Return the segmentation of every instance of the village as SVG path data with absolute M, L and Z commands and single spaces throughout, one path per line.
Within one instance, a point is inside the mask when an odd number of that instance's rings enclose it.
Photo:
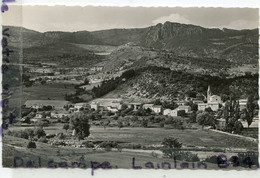
M 212 94 L 209 85 L 205 100 L 199 100 L 196 98 L 187 98 L 184 100 L 180 100 L 176 99 L 169 101 L 158 100 L 147 102 L 133 101 L 132 99 L 112 98 L 97 98 L 89 102 L 73 103 L 63 100 L 27 100 L 23 106 L 24 110 L 30 110 L 34 109 L 31 115 L 29 114 L 21 119 L 22 122 L 29 123 L 36 123 L 41 120 L 69 118 L 72 113 L 79 112 L 93 113 L 96 118 L 93 118 L 93 125 L 98 123 L 101 127 L 104 122 L 99 122 L 97 118 L 101 120 L 107 119 L 106 126 L 115 126 L 119 125 L 117 121 L 119 117 L 126 126 L 131 126 L 126 122 L 124 121 L 124 117 L 131 116 L 145 116 L 138 119 L 143 120 L 149 116 L 162 116 L 158 122 L 165 122 L 165 118 L 180 119 L 184 122 L 192 122 L 191 118 L 196 112 L 199 113 L 206 111 L 210 112 L 214 118 L 212 123 L 205 121 L 205 126 L 219 130 L 226 131 L 227 124 L 226 121 L 220 113 L 222 113 L 226 103 L 222 101 L 220 96 Z M 241 127 L 257 131 L 258 125 L 258 116 L 255 114 L 251 124 L 247 126 L 246 120 L 239 119 L 243 126 Z M 238 99 L 239 113 L 241 114 L 247 107 L 247 99 Z M 142 122 L 139 122 L 138 126 L 140 127 Z M 200 124 L 204 126 L 204 122 Z M 28 119 L 29 115 L 31 119 Z

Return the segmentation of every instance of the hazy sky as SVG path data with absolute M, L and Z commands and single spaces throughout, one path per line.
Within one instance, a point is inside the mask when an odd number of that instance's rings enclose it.
M 49 31 L 75 31 L 86 30 L 91 31 L 115 28 L 137 28 L 150 26 L 167 21 L 198 25 L 205 27 L 212 28 L 250 29 L 258 28 L 259 18 L 258 9 L 242 8 L 184 8 L 176 7 L 172 8 L 164 7 L 151 8 L 141 7 L 101 7 L 85 6 L 87 7 L 73 6 L 13 6 L 9 6 L 9 11 L 3 14 L 3 24 L 6 25 L 20 26 L 42 32 Z

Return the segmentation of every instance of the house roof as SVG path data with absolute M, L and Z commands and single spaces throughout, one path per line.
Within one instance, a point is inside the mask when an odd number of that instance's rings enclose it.
M 154 106 L 154 104 L 145 104 L 142 106 Z
M 83 106 L 87 104 L 85 103 L 76 103 L 73 105 L 78 106 Z
M 58 107 L 62 107 L 70 103 L 69 101 L 61 100 L 27 100 L 25 103 L 25 105 L 29 107 L 37 105 L 42 106 L 49 106 L 47 105 Z
M 187 101 L 173 101 L 176 103 L 185 103 Z
M 179 108 L 190 108 L 190 106 L 189 106 L 183 105 L 185 106 L 179 106 Z
M 209 105 L 218 105 L 220 103 L 216 102 L 208 102 Z
M 219 97 L 221 96 L 215 95 L 210 96 L 213 97 Z
M 207 103 L 198 103 L 198 106 L 203 106 L 207 105 Z
M 152 107 L 157 108 L 161 108 L 163 106 L 159 105 L 155 105 Z

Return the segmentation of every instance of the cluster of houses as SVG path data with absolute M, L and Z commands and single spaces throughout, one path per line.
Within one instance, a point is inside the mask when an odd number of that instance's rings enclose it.
M 175 109 L 164 108 L 160 105 L 156 105 L 148 103 L 132 102 L 123 102 L 122 100 L 118 99 L 106 98 L 108 99 L 97 99 L 90 103 L 90 108 L 98 111 L 101 110 L 107 110 L 112 112 L 116 112 L 121 109 L 123 103 L 129 107 L 133 107 L 133 110 L 137 110 L 141 107 L 146 110 L 149 109 L 153 112 L 157 114 L 160 114 L 172 116 L 180 116 L 184 114 L 182 113 L 188 113 L 191 111 L 191 107 L 186 105 L 187 101 L 175 101 L 175 103 L 179 106 Z M 198 110 L 205 110 L 206 108 L 210 108 L 214 111 L 218 110 L 220 106 L 220 104 L 223 104 L 221 97 L 216 95 L 211 95 L 211 91 L 209 86 L 207 93 L 207 103 L 202 102 L 204 101 L 198 100 L 192 100 L 192 102 L 198 105 Z M 242 105 L 245 103 L 241 103 Z
M 141 108 L 145 110 L 149 110 L 156 114 L 161 114 L 167 116 L 182 116 L 187 113 L 191 113 L 191 106 L 186 105 L 187 101 L 174 101 L 179 106 L 175 109 L 163 108 L 163 105 L 157 105 L 149 103 L 141 102 L 132 102 L 124 100 L 120 98 L 98 98 L 89 103 L 77 103 L 73 104 L 68 101 L 62 100 L 27 100 L 24 105 L 25 108 L 32 108 L 40 110 L 47 106 L 50 108 L 51 106 L 51 113 L 50 118 L 61 118 L 70 114 L 74 112 L 78 112 L 83 109 L 89 108 L 96 111 L 110 111 L 111 113 L 115 113 L 122 109 L 123 105 L 126 105 L 123 107 L 132 108 L 135 112 Z M 198 105 L 198 110 L 205 110 L 206 108 L 210 108 L 214 111 L 218 110 L 221 104 L 223 105 L 226 104 L 222 102 L 221 97 L 216 95 L 212 95 L 211 91 L 209 86 L 207 93 L 207 102 L 205 103 L 199 100 L 191 100 Z M 242 98 L 239 102 L 240 105 L 240 109 L 246 108 L 247 100 Z M 43 118 L 39 115 L 42 113 L 38 112 L 35 118 Z M 225 124 L 224 120 L 222 124 Z

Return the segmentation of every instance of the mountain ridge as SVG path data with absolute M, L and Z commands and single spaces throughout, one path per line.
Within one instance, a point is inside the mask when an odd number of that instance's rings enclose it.
M 151 51 L 158 50 L 158 60 L 164 61 L 166 60 L 174 62 L 176 57 L 187 58 L 187 60 L 212 59 L 228 61 L 235 65 L 253 64 L 254 65 L 258 64 L 258 29 L 235 30 L 231 29 L 206 28 L 194 25 L 169 22 L 165 22 L 164 24 L 160 23 L 153 26 L 142 28 L 120 29 L 113 29 L 94 31 L 63 32 L 55 31 L 41 33 L 21 27 L 9 27 L 11 36 L 9 45 L 16 47 L 22 40 L 23 48 L 28 48 L 28 54 L 30 53 L 30 49 L 43 46 L 50 48 L 49 51 L 52 51 L 52 45 L 58 44 L 68 46 L 67 44 L 103 45 L 120 46 L 130 43 L 135 46 L 139 46 L 143 48 L 147 51 Z M 110 54 L 118 58 L 124 58 L 124 51 L 118 50 L 119 54 Z M 125 55 L 131 57 L 131 53 L 135 53 L 134 47 L 130 49 L 127 49 Z M 142 58 L 142 50 L 139 56 L 139 59 Z M 59 49 L 56 53 L 62 53 Z

